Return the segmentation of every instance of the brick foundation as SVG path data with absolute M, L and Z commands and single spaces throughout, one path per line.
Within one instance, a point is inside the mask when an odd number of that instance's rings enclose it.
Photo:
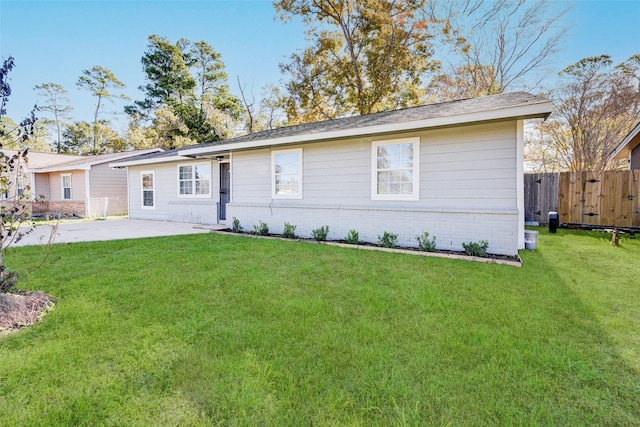
M 84 217 L 86 210 L 84 201 L 47 201 L 40 203 L 31 203 L 31 214 L 36 215 L 59 214 L 67 216 L 77 216 Z

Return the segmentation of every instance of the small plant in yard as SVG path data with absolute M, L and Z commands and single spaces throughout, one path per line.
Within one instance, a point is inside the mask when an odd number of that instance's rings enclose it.
M 241 233 L 243 230 L 242 226 L 240 225 L 240 221 L 235 217 L 233 217 L 232 226 L 232 231 L 235 233 Z
M 329 230 L 329 226 L 323 226 L 319 228 L 312 230 L 312 233 L 315 240 L 320 241 L 326 241 L 327 239 L 328 234 Z
M 382 236 L 378 236 L 378 243 L 382 246 L 386 248 L 395 248 L 397 245 L 397 234 L 391 233 L 384 231 L 384 232 Z
M 0 152 L 0 194 L 4 194 L 4 199 L 0 205 L 0 293 L 10 292 L 15 285 L 18 279 L 17 273 L 7 271 L 4 261 L 4 255 L 7 248 L 20 240 L 27 234 L 33 231 L 33 226 L 25 227 L 20 226 L 29 218 L 29 208 L 32 201 L 38 202 L 43 200 L 43 196 L 32 197 L 29 193 L 31 188 L 27 183 L 28 150 L 24 144 L 34 132 L 36 120 L 34 108 L 29 117 L 17 125 L 10 126 L 7 122 L 0 122 L 0 136 L 4 144 L 10 145 L 5 147 L 0 144 L 0 148 L 15 148 L 17 153 L 11 155 Z M 14 67 L 14 58 L 9 55 L 0 68 L 0 120 L 6 113 L 5 106 L 11 93 L 9 84 L 8 74 Z
M 282 237 L 291 239 L 295 239 L 297 236 L 295 235 L 296 225 L 293 225 L 285 221 L 284 225 L 284 229 L 282 235 Z
M 268 224 L 265 223 L 259 220 L 259 224 L 253 226 L 253 230 L 252 234 L 260 235 L 265 236 L 263 235 L 268 235 L 269 231 Z
M 436 238 L 434 235 L 432 239 L 429 239 L 429 232 L 425 232 L 421 235 L 415 236 L 418 243 L 419 250 L 429 252 L 436 252 Z
M 348 233 L 345 239 L 346 243 L 355 245 L 359 244 L 359 236 L 358 232 L 354 229 L 353 229 L 348 232 Z
M 486 256 L 489 243 L 485 240 L 480 240 L 482 241 L 476 242 L 463 243 L 462 245 L 467 255 L 472 256 L 484 257 Z

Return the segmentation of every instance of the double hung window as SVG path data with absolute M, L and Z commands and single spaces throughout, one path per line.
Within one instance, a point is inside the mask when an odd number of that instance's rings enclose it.
M 419 137 L 382 141 L 376 141 L 372 143 L 372 200 L 419 200 Z
M 279 198 L 302 199 L 302 149 L 291 149 L 289 150 L 280 150 L 272 152 L 272 198 Z
M 211 165 L 208 163 L 196 163 L 178 166 L 179 196 L 200 197 L 207 197 L 211 195 Z

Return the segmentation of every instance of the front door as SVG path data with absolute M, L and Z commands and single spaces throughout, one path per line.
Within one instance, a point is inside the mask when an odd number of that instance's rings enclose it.
M 226 206 L 230 199 L 230 172 L 229 163 L 219 163 L 220 177 L 220 188 L 219 192 L 220 196 L 219 208 L 220 212 L 220 220 L 226 220 Z

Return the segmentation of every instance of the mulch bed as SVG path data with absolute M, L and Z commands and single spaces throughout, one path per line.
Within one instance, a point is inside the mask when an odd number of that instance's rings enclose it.
M 22 292 L 18 293 L 0 293 L 0 335 L 20 329 L 31 325 L 39 321 L 43 316 L 47 312 L 53 308 L 55 300 L 46 294 L 41 292 Z
M 298 241 L 337 246 L 357 249 L 376 250 L 388 252 L 402 253 L 420 256 L 459 259 L 484 263 L 509 265 L 518 267 L 522 267 L 523 263 L 519 256 L 509 256 L 493 254 L 488 254 L 484 257 L 472 256 L 468 256 L 463 252 L 447 250 L 438 250 L 434 252 L 424 252 L 412 247 L 408 247 L 384 248 L 377 244 L 362 242 L 356 245 L 348 244 L 344 240 L 318 241 L 314 239 L 297 237 L 294 239 L 288 239 L 276 234 L 259 235 L 245 231 L 239 232 L 235 232 L 229 228 L 225 230 L 214 230 L 213 233 L 221 234 L 238 235 L 257 238 L 261 238 Z

